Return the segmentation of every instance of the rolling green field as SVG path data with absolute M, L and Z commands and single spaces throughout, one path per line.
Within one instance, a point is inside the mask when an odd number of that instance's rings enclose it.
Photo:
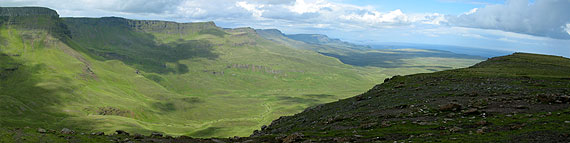
M 350 97 L 364 92 L 387 77 L 469 66 L 481 60 L 476 58 L 426 56 L 400 58 L 402 66 L 387 67 L 344 64 L 340 59 L 321 54 L 316 50 L 305 47 L 310 46 L 335 51 L 335 46 L 317 45 L 289 39 L 280 42 L 262 36 L 250 28 L 225 29 L 215 26 L 214 22 L 194 23 L 178 23 L 162 21 L 132 20 L 114 17 L 102 18 L 61 18 L 43 10 L 33 11 L 41 8 L 31 8 L 18 13 L 30 13 L 24 16 L 4 13 L 0 18 L 0 114 L 0 127 L 38 127 L 55 129 L 68 128 L 86 132 L 103 131 L 109 133 L 119 129 L 135 133 L 148 134 L 152 132 L 162 132 L 173 136 L 186 135 L 194 137 L 213 137 L 248 136 L 256 129 L 280 117 L 297 113 L 308 107 Z M 433 65 L 427 61 L 446 61 L 445 65 Z M 406 51 L 393 51 L 394 55 Z

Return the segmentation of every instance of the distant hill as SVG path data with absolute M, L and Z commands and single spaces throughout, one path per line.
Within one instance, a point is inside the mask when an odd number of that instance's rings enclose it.
M 333 45 L 340 46 L 349 47 L 357 49 L 368 49 L 371 47 L 367 46 L 358 45 L 342 41 L 339 39 L 332 39 L 325 35 L 315 34 L 293 34 L 291 35 L 284 35 L 287 37 L 298 41 L 302 41 L 308 43 L 322 45 Z
M 447 51 L 431 49 L 406 47 L 407 48 L 389 48 L 381 49 L 344 42 L 338 39 L 331 39 L 325 35 L 311 34 L 301 34 L 287 35 L 282 33 L 278 30 L 272 29 L 267 29 L 265 30 L 255 30 L 261 35 L 267 39 L 304 49 L 315 51 L 321 54 L 339 59 L 343 63 L 356 66 L 365 67 L 398 68 L 417 68 L 426 69 L 430 71 L 436 71 L 456 68 L 459 65 L 468 65 L 485 59 L 485 57 L 465 54 L 459 54 Z

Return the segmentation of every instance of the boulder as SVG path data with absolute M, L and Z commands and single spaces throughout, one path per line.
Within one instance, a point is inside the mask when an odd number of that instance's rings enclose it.
M 63 128 L 60 132 L 62 134 L 73 134 L 76 132 L 72 130 L 67 128 Z
M 457 127 L 456 126 L 449 129 L 450 132 L 458 132 L 463 129 L 459 127 Z
M 136 133 L 133 135 L 133 139 L 143 139 L 144 137 L 144 135 Z
M 40 128 L 38 128 L 37 132 L 40 133 L 45 134 L 43 133 L 47 133 L 47 130 Z
M 462 104 L 461 106 L 460 104 L 455 102 L 453 102 L 443 105 L 442 104 L 439 108 L 439 110 L 444 111 L 457 111 L 461 109 L 462 108 Z
M 489 122 L 483 120 L 475 123 L 475 124 L 479 126 L 487 125 L 488 123 Z
M 104 132 L 93 132 L 95 133 L 91 133 L 91 135 L 100 136 L 104 135 Z
M 125 132 L 127 131 L 120 130 L 116 130 L 116 133 L 119 135 L 125 135 L 129 136 L 129 133 Z
M 288 143 L 299 142 L 297 141 L 301 139 L 305 136 L 301 133 L 295 132 L 297 133 L 294 133 L 286 137 L 282 140 L 283 142 L 284 143 Z
M 518 105 L 514 107 L 517 109 L 526 109 L 529 108 L 523 105 Z
M 468 115 L 471 114 L 475 114 L 479 113 L 479 110 L 475 108 L 469 108 L 471 109 L 464 110 L 463 113 Z
M 154 137 L 152 138 L 157 137 L 163 137 L 163 134 L 158 132 L 153 132 L 152 134 L 151 132 L 151 137 Z

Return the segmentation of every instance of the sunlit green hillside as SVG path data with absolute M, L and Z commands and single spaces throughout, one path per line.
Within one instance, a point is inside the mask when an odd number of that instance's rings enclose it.
M 132 20 L 114 17 L 102 18 L 60 18 L 54 11 L 43 8 L 1 8 L 0 13 L 0 118 L 0 127 L 16 127 L 71 128 L 75 130 L 113 132 L 118 129 L 145 134 L 155 131 L 173 135 L 188 135 L 196 137 L 209 137 L 248 136 L 254 130 L 282 116 L 291 115 L 313 105 L 335 101 L 362 93 L 385 78 L 397 74 L 407 74 L 431 71 L 424 67 L 385 68 L 372 66 L 355 66 L 343 63 L 339 59 L 283 42 L 278 42 L 262 37 L 252 28 L 222 29 L 212 22 L 196 23 L 178 23 L 162 21 Z M 445 59 L 450 61 L 448 67 L 464 67 L 476 63 L 479 59 Z

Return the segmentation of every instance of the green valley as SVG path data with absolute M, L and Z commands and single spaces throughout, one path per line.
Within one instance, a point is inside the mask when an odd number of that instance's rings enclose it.
M 480 57 L 462 55 L 444 51 L 411 49 L 389 50 L 373 50 L 366 47 L 339 41 L 326 43 L 312 42 L 287 36 L 279 32 L 246 28 L 227 29 L 216 26 L 214 22 L 183 23 L 149 20 L 134 20 L 116 17 L 91 18 L 61 17 L 52 9 L 37 7 L 1 7 L 0 15 L 0 128 L 21 128 L 25 127 L 57 129 L 68 128 L 85 132 L 101 131 L 109 134 L 121 129 L 132 133 L 149 134 L 157 131 L 171 136 L 212 137 L 248 136 L 254 131 L 280 117 L 296 114 L 308 107 L 345 99 L 364 92 L 388 77 L 467 67 L 484 60 Z

